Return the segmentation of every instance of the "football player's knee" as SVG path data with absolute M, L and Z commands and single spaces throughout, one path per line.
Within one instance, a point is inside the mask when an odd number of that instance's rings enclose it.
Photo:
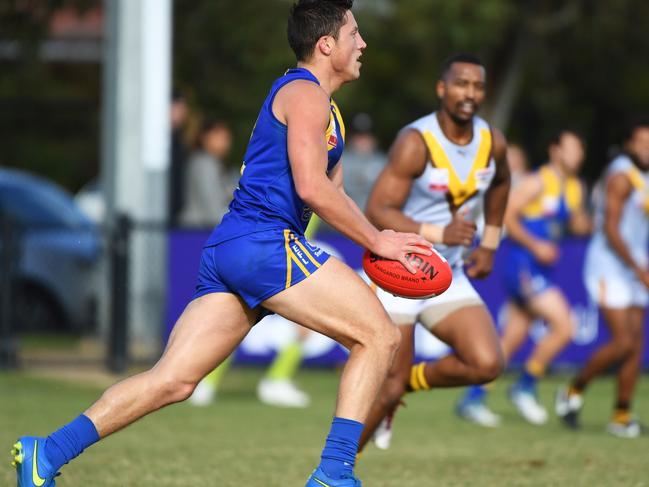
M 398 328 L 388 321 L 383 327 L 381 334 L 381 341 L 387 352 L 390 356 L 392 361 L 397 351 L 401 343 L 401 334 L 398 329 Z
M 575 328 L 575 324 L 570 320 L 566 320 L 568 321 L 563 321 L 555 328 L 554 332 L 557 337 L 562 343 L 567 344 L 571 340 L 574 333 Z
M 634 347 L 633 340 L 631 336 L 627 334 L 622 335 L 618 336 L 614 339 L 613 344 L 616 358 L 621 359 L 629 355 L 632 351 Z
M 160 400 L 164 404 L 171 404 L 184 401 L 190 397 L 198 382 L 197 381 L 183 380 L 173 377 L 165 377 L 159 379 L 157 382 L 158 385 L 157 390 Z
M 492 381 L 501 375 L 504 370 L 505 362 L 502 354 L 495 353 L 491 354 L 486 354 L 478 359 L 474 365 L 475 367 L 477 383 L 487 383 Z

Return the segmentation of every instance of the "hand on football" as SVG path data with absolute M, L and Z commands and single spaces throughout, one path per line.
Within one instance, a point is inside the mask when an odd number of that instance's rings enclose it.
M 410 253 L 414 253 L 428 255 L 432 255 L 432 244 L 418 234 L 396 232 L 392 230 L 384 230 L 379 233 L 374 246 L 370 250 L 376 254 L 389 259 L 397 260 L 403 264 L 412 274 L 416 274 L 416 269 L 406 260 L 405 256 Z

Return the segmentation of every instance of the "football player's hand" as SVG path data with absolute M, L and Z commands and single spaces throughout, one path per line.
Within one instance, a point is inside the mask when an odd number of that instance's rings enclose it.
M 466 259 L 465 263 L 467 266 L 467 275 L 472 278 L 477 278 L 481 279 L 486 277 L 492 272 L 494 255 L 495 251 L 484 247 L 478 246 L 472 251 Z
M 453 216 L 452 222 L 444 227 L 442 241 L 445 245 L 454 246 L 458 245 L 467 246 L 471 245 L 477 228 L 475 223 L 464 219 L 464 214 L 460 212 L 456 212 Z
M 553 243 L 539 240 L 534 245 L 531 250 L 532 253 L 538 262 L 545 265 L 549 265 L 553 264 L 558 260 L 559 256 L 559 250 L 557 246 Z
M 432 244 L 418 234 L 396 232 L 392 230 L 384 230 L 379 233 L 373 248 L 369 249 L 374 253 L 383 257 L 401 262 L 408 271 L 414 274 L 417 270 L 406 260 L 406 254 L 413 253 L 428 255 L 432 255 Z

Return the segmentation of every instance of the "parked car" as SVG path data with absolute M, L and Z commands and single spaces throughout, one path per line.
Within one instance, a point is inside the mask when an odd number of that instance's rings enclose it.
M 12 264 L 11 323 L 20 332 L 47 331 L 88 331 L 95 326 L 99 268 L 101 252 L 101 240 L 97 226 L 79 210 L 71 196 L 62 188 L 40 177 L 15 169 L 0 169 L 0 254 L 10 251 L 9 260 Z M 13 245 L 7 246 L 7 228 L 2 228 L 4 222 L 9 222 L 9 232 L 13 237 Z

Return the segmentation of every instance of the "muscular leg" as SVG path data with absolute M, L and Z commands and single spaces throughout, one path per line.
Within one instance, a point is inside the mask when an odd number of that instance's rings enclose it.
M 438 338 L 448 344 L 455 352 L 435 362 L 428 362 L 424 370 L 426 382 L 431 387 L 452 387 L 473 384 L 478 384 L 490 382 L 500 375 L 504 366 L 504 361 L 497 334 L 490 315 L 485 306 L 476 304 L 458 309 L 450 314 L 434 325 L 431 332 Z
M 628 320 L 627 324 L 631 338 L 632 345 L 630 353 L 626 356 L 620 367 L 617 377 L 617 409 L 630 409 L 630 407 L 641 364 L 644 340 L 644 332 L 643 328 L 645 309 L 638 307 L 630 307 L 628 313 Z
M 551 288 L 529 299 L 528 304 L 530 311 L 535 315 L 544 319 L 548 325 L 548 332 L 536 346 L 529 357 L 527 364 L 534 366 L 541 375 L 559 352 L 570 342 L 574 331 L 574 325 L 569 305 L 561 291 L 556 288 Z
M 131 377 L 111 387 L 84 413 L 93 423 L 102 438 L 114 433 L 144 416 L 167 405 L 187 399 L 200 380 L 220 363 L 227 358 L 248 332 L 254 322 L 256 315 L 237 295 L 223 293 L 214 293 L 197 298 L 188 305 L 176 324 L 163 356 L 151 370 Z
M 629 317 L 628 308 L 621 309 L 603 308 L 602 306 L 601 310 L 612 336 L 610 341 L 596 350 L 584 367 L 581 370 L 573 382 L 573 387 L 580 391 L 584 389 L 593 378 L 600 374 L 608 368 L 617 363 L 629 354 L 633 347 L 632 338 L 627 325 Z
M 370 408 L 386 376 L 399 344 L 400 334 L 389 318 L 375 295 L 356 273 L 347 266 L 332 257 L 312 276 L 265 301 L 264 306 L 290 320 L 331 337 L 350 350 L 350 354 L 341 377 L 335 416 L 362 422 L 366 420 Z
M 533 317 L 529 312 L 514 302 L 509 302 L 507 310 L 507 320 L 502 332 L 501 343 L 505 363 L 509 363 L 512 357 L 520 347 L 527 337 Z
M 409 382 L 412 363 L 414 355 L 414 336 L 415 324 L 398 326 L 401 333 L 401 344 L 395 358 L 391 368 L 376 400 L 371 407 L 359 445 L 359 451 L 361 451 L 372 436 L 383 419 L 394 410 L 403 396 L 406 392 L 406 387 Z

